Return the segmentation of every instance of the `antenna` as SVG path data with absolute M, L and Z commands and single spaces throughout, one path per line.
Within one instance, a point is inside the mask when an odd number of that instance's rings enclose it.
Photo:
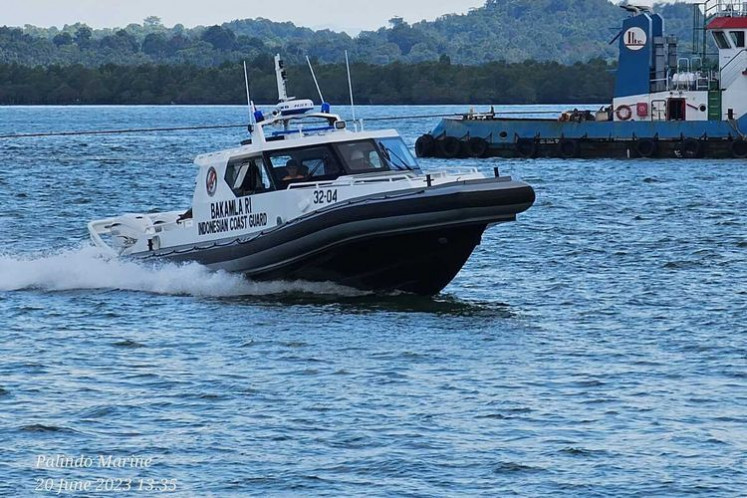
M 356 123 L 356 118 L 354 102 L 353 93 L 351 74 L 349 62 L 348 52 L 349 51 L 345 50 L 345 58 L 347 70 L 348 83 L 349 87 L 350 99 L 352 118 L 353 122 Z M 357 129 L 357 123 L 356 126 Z
M 248 109 L 249 113 L 249 120 L 251 125 L 255 125 L 254 106 L 251 97 L 246 61 L 243 61 L 243 65 L 244 71 L 246 92 Z
M 285 102 L 292 99 L 288 99 L 287 92 L 286 82 L 287 78 L 286 73 L 284 67 L 284 63 L 279 54 L 275 55 L 275 66 L 279 99 L 280 102 Z
M 265 143 L 265 138 L 263 129 L 260 123 L 264 122 L 264 118 L 261 111 L 257 110 L 251 97 L 249 81 L 246 60 L 243 63 L 244 68 L 245 84 L 247 99 L 249 114 L 249 124 L 248 129 L 251 139 L 261 143 Z
M 312 66 L 309 56 L 305 56 L 314 82 L 320 98 L 322 104 L 326 103 L 323 96 Z

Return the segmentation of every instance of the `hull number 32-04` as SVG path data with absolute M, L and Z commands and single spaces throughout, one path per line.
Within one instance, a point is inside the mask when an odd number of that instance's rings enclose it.
M 337 189 L 332 189 L 328 190 L 318 190 L 314 191 L 313 196 L 313 204 L 328 204 L 332 203 L 337 202 L 338 198 L 338 193 Z

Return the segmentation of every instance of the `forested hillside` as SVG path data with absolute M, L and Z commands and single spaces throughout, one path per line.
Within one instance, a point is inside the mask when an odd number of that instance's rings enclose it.
M 281 52 L 289 63 L 300 63 L 307 54 L 322 63 L 340 63 L 346 49 L 354 60 L 371 64 L 414 63 L 438 60 L 445 55 L 455 64 L 475 65 L 493 61 L 518 62 L 528 60 L 561 62 L 565 64 L 597 58 L 614 59 L 617 47 L 609 44 L 626 13 L 608 0 L 488 0 L 484 6 L 462 15 L 447 14 L 434 21 L 409 24 L 397 18 L 392 19 L 389 26 L 352 36 L 327 30 L 315 31 L 286 22 L 280 23 L 262 19 L 233 20 L 220 26 L 188 28 L 182 26 L 164 27 L 158 18 L 149 17 L 141 24 L 132 24 L 120 29 L 93 30 L 80 24 L 58 28 L 40 28 L 32 26 L 0 28 L 0 62 L 36 66 L 80 64 L 87 67 L 96 67 L 106 64 L 132 65 L 147 64 L 186 64 L 202 67 L 215 67 L 227 62 L 255 58 Z M 684 3 L 658 5 L 654 8 L 666 18 L 669 33 L 678 35 L 685 43 L 691 41 L 692 5 Z M 247 14 L 251 15 L 251 4 L 247 1 Z
M 452 65 L 445 56 L 442 61 L 413 64 L 393 63 L 385 66 L 357 63 L 352 66 L 356 102 L 363 104 L 433 104 L 466 103 L 493 104 L 578 103 L 605 102 L 611 98 L 614 68 L 601 59 L 566 66 L 555 62 L 489 63 L 478 66 Z M 82 104 L 240 104 L 246 101 L 242 68 L 237 64 L 226 64 L 216 68 L 199 68 L 195 66 L 135 66 L 105 65 L 98 68 L 88 68 L 80 65 L 70 66 L 30 67 L 18 65 L 0 65 L 0 103 L 14 105 Z M 316 71 L 326 99 L 335 104 L 348 102 L 348 88 L 344 64 L 318 65 Z M 260 103 L 273 104 L 278 100 L 274 72 L 271 65 L 250 67 L 253 97 Z M 307 66 L 288 66 L 291 94 L 315 98 L 316 91 Z
M 462 15 L 447 14 L 434 21 L 409 24 L 398 18 L 391 19 L 388 26 L 353 37 L 327 30 L 316 31 L 289 23 L 258 19 L 244 19 L 206 27 L 165 26 L 154 16 L 123 28 L 93 30 L 81 24 L 58 28 L 0 27 L 0 104 L 198 104 L 241 103 L 245 99 L 240 61 L 248 61 L 256 99 L 270 104 L 276 97 L 272 55 L 282 53 L 291 73 L 295 95 L 312 96 L 316 94 L 304 63 L 306 54 L 314 59 L 328 99 L 336 104 L 348 100 L 343 62 L 346 49 L 354 63 L 357 101 L 370 104 L 505 103 L 574 103 L 607 101 L 611 98 L 617 47 L 611 43 L 627 13 L 607 0 L 488 0 L 484 6 Z M 692 5 L 684 3 L 656 5 L 655 9 L 665 17 L 669 32 L 679 36 L 686 45 L 691 41 Z

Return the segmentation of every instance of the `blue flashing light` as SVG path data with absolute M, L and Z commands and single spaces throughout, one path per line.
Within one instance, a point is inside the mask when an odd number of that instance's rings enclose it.
M 265 119 L 263 114 L 262 111 L 258 110 L 257 110 L 254 112 L 254 116 L 257 123 L 261 123 Z
M 321 105 L 321 112 L 324 113 L 330 113 L 331 109 L 331 105 L 327 102 L 323 102 Z

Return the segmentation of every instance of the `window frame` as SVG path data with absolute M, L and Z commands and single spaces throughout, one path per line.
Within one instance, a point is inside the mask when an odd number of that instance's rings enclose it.
M 716 44 L 718 48 L 722 50 L 725 49 L 732 49 L 731 45 L 729 42 L 729 38 L 724 31 L 720 30 L 714 30 L 713 33 L 713 37 Z
M 380 149 L 381 154 L 385 159 L 389 167 L 389 171 L 404 172 L 423 173 L 415 156 L 412 154 L 402 138 L 402 137 L 397 136 L 395 137 L 384 137 L 375 139 L 376 144 Z M 401 169 L 393 164 L 389 152 L 390 148 L 386 146 L 385 141 L 397 141 L 407 153 L 409 157 L 413 162 L 413 166 L 405 165 L 405 169 Z
M 734 48 L 745 48 L 745 31 L 729 31 L 729 35 L 733 44 Z
M 379 138 L 368 138 L 366 139 L 361 139 L 338 142 L 332 144 L 341 161 L 341 163 L 346 172 L 346 175 L 351 175 L 371 173 L 380 173 L 393 171 L 390 167 L 384 153 L 382 152 L 378 143 Z M 372 151 L 376 153 L 382 167 L 378 168 L 374 167 L 365 169 L 352 169 L 346 160 L 346 156 L 341 149 L 345 146 L 360 143 L 369 143 L 372 147 Z
M 319 143 L 319 144 L 299 146 L 262 152 L 267 167 L 271 173 L 271 177 L 276 186 L 277 190 L 286 190 L 290 184 L 294 183 L 315 182 L 332 181 L 347 174 L 344 165 L 332 144 L 328 143 Z M 327 155 L 334 160 L 338 170 L 338 174 L 331 174 L 319 175 L 308 178 L 284 181 L 275 174 L 276 170 L 285 166 L 275 166 L 272 161 L 272 157 L 283 156 L 288 156 L 292 159 L 298 160 L 295 156 L 305 151 L 309 151 L 315 149 L 324 149 Z M 303 159 L 298 162 L 303 165 Z
M 270 192 L 277 190 L 276 186 L 264 160 L 262 154 L 255 154 L 251 155 L 232 157 L 227 162 L 224 175 L 224 180 L 236 198 L 258 195 Z M 235 188 L 236 178 L 229 182 L 229 171 L 233 168 L 242 166 L 249 163 L 253 160 L 260 170 L 260 175 L 265 174 L 263 175 L 270 185 L 263 190 L 258 192 L 256 191 L 239 195 L 243 191 L 239 188 Z

